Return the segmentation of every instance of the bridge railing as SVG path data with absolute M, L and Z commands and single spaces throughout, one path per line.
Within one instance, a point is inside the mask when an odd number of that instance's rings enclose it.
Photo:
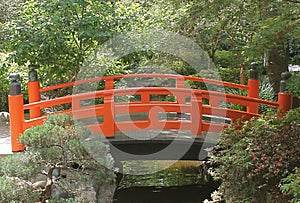
M 21 151 L 25 149 L 18 141 L 19 135 L 32 126 L 38 125 L 42 124 L 47 115 L 42 113 L 42 109 L 60 105 L 68 104 L 71 108 L 55 113 L 70 113 L 86 123 L 96 133 L 101 132 L 108 137 L 114 136 L 115 131 L 149 129 L 154 129 L 158 130 L 167 129 L 189 130 L 196 135 L 201 135 L 202 131 L 211 132 L 220 132 L 229 124 L 225 122 L 218 123 L 206 121 L 203 116 L 208 116 L 228 119 L 232 122 L 236 122 L 239 118 L 248 119 L 254 116 L 258 116 L 258 105 L 261 104 L 278 108 L 284 112 L 291 108 L 291 94 L 287 93 L 283 90 L 278 94 L 278 102 L 265 101 L 258 98 L 259 90 L 259 81 L 256 73 L 255 66 L 253 66 L 250 75 L 248 86 L 215 80 L 188 76 L 172 75 L 148 74 L 140 74 L 109 76 L 78 81 L 41 88 L 37 76 L 37 72 L 32 66 L 29 74 L 28 91 L 29 103 L 24 105 L 18 75 L 15 74 L 11 75 L 9 102 L 11 125 L 12 151 Z M 95 83 L 105 81 L 104 90 L 95 90 L 91 92 L 85 92 L 41 101 L 40 94 L 58 89 L 77 86 L 88 83 Z M 132 87 L 125 89 L 115 89 L 115 81 L 129 78 L 160 78 L 169 80 L 173 80 L 173 86 L 169 87 Z M 216 85 L 223 87 L 230 87 L 248 91 L 248 96 L 235 95 L 217 91 L 193 89 L 186 87 L 186 81 L 190 81 Z M 159 115 L 166 112 L 168 113 L 183 114 L 187 115 L 185 119 L 175 120 L 161 119 Z M 247 107 L 247 111 L 240 111 L 219 106 L 223 102 L 232 103 L 242 105 Z M 153 95 L 169 95 L 175 98 L 171 101 L 161 101 L 153 99 Z M 133 101 L 117 101 L 117 97 L 131 97 L 140 98 Z M 132 120 L 129 114 L 145 115 L 142 119 Z M 24 117 L 24 111 L 30 111 L 30 118 L 25 120 Z M 97 104 L 90 101 L 97 99 L 103 101 Z M 130 119 L 121 119 L 125 115 L 129 115 Z M 209 104 L 205 105 L 203 99 L 209 100 Z M 93 105 L 82 105 L 87 101 Z

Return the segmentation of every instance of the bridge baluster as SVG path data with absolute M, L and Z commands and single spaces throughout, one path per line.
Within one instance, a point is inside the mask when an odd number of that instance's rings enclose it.
M 10 120 L 11 142 L 12 150 L 13 152 L 24 151 L 24 148 L 25 149 L 23 145 L 19 143 L 19 137 L 22 132 L 23 134 L 24 113 L 24 109 L 23 104 L 24 106 L 23 100 L 23 96 L 21 93 L 21 85 L 19 81 L 20 77 L 18 73 L 14 73 L 10 75 L 10 92 L 8 97 L 9 103 Z
M 179 77 L 177 78 L 176 79 L 176 87 L 179 88 L 185 88 L 185 79 L 183 77 Z
M 37 71 L 34 69 L 38 68 L 34 65 L 29 65 L 30 73 L 29 71 L 28 77 L 29 81 L 28 82 L 28 95 L 29 103 L 38 102 L 40 101 L 40 84 L 39 84 Z M 36 118 L 41 116 L 41 110 L 39 107 L 35 107 L 35 108 L 30 109 L 30 119 Z
M 183 77 L 180 77 L 176 78 L 176 88 L 185 88 L 185 79 Z M 180 104 L 184 104 L 185 102 L 185 96 L 182 94 L 177 94 L 176 97 L 178 103 Z
M 202 97 L 201 93 L 194 92 L 192 95 L 191 102 L 191 124 L 192 130 L 191 128 L 192 134 L 197 135 L 201 135 L 202 133 Z
M 115 125 L 114 116 L 115 112 L 114 109 L 114 96 L 113 92 L 106 92 L 104 96 L 104 126 L 102 130 L 103 134 L 107 137 L 113 137 L 115 133 Z
M 259 74 L 257 68 L 258 64 L 254 62 L 252 64 L 251 62 L 250 77 L 248 81 L 248 97 L 257 98 L 259 98 L 259 85 L 260 87 Z M 251 102 L 248 106 L 247 108 L 247 112 L 250 113 L 258 113 L 258 103 Z
M 109 78 L 105 80 L 105 90 L 114 89 L 114 79 L 113 78 Z

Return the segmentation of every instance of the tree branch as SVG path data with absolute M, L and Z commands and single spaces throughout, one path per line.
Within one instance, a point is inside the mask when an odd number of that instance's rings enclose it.
M 284 0 L 284 1 L 292 3 L 299 3 L 300 5 L 300 1 L 294 0 Z

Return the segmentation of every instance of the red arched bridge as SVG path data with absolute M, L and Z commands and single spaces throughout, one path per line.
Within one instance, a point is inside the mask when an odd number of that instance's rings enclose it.
M 117 131 L 178 130 L 182 130 L 187 131 L 194 135 L 201 137 L 202 132 L 220 132 L 227 127 L 230 122 L 235 122 L 240 119 L 249 120 L 251 117 L 260 115 L 258 109 L 259 105 L 263 105 L 277 108 L 284 112 L 288 111 L 291 107 L 292 95 L 283 91 L 278 94 L 278 102 L 268 101 L 259 99 L 259 81 L 253 68 L 250 73 L 251 79 L 248 80 L 248 86 L 215 80 L 188 76 L 165 74 L 135 74 L 99 77 L 46 87 L 40 87 L 36 70 L 32 69 L 29 74 L 28 91 L 28 104 L 24 104 L 24 99 L 21 93 L 21 89 L 17 74 L 11 74 L 11 78 L 9 101 L 12 148 L 14 152 L 19 151 L 23 151 L 24 147 L 18 141 L 19 135 L 32 126 L 40 125 L 47 116 L 44 109 L 55 107 L 61 105 L 65 105 L 65 109 L 54 113 L 69 113 L 84 122 L 91 128 L 94 133 L 102 133 L 106 137 L 114 137 Z M 58 91 L 67 88 L 72 88 L 74 94 L 42 100 L 40 95 L 53 91 Z M 84 91 L 79 91 L 84 84 L 102 84 L 102 88 L 89 89 L 90 92 Z M 246 96 L 225 93 L 228 88 L 232 88 L 247 92 Z M 229 104 L 244 106 L 244 110 L 237 110 L 228 108 Z M 121 88 L 117 88 L 117 82 L 129 80 L 126 84 L 130 84 Z M 150 81 L 147 86 L 139 86 L 135 84 L 137 80 L 142 81 Z M 197 89 L 191 88 L 197 85 L 208 88 Z M 24 113 L 29 111 L 30 117 L 25 119 Z M 224 120 L 221 122 L 215 122 L 219 119 Z M 154 82 L 159 81 L 160 85 Z M 170 117 L 176 118 L 178 119 L 170 119 Z M 167 85 L 162 81 L 166 81 Z M 92 118 L 96 118 L 96 122 Z

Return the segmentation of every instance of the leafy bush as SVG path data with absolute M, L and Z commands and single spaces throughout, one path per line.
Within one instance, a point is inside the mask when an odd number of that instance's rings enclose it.
M 21 179 L 4 176 L 3 176 L 1 177 L 0 178 L 0 183 L 1 187 L 0 192 L 0 202 L 9 202 L 11 203 L 24 202 L 25 198 L 27 200 L 36 200 L 38 195 L 37 193 L 33 191 L 33 188 L 29 187 L 28 182 L 20 180 Z
M 236 110 L 245 111 L 247 110 L 245 106 L 239 104 L 231 103 L 221 103 L 220 107 L 224 107 Z M 233 88 L 226 88 L 226 93 L 237 95 L 245 96 L 246 98 L 247 94 L 247 91 L 239 89 Z
M 229 67 L 227 68 L 219 68 L 218 71 L 223 81 L 235 83 L 239 84 L 240 82 L 240 68 L 238 67 Z M 247 74 L 246 77 L 248 77 Z
M 291 77 L 287 80 L 287 90 L 292 93 L 293 93 L 294 96 L 296 96 L 300 97 L 300 74 L 294 73 L 293 73 Z
M 0 187 L 0 200 L 5 197 L 5 202 L 33 202 L 38 201 L 45 202 L 51 200 L 57 202 L 82 202 L 87 201 L 81 196 L 84 192 L 85 188 L 94 188 L 95 196 L 99 196 L 100 186 L 114 182 L 115 175 L 113 165 L 113 159 L 109 152 L 108 146 L 99 141 L 90 139 L 91 131 L 79 123 L 68 114 L 50 115 L 43 125 L 33 127 L 27 130 L 20 138 L 20 142 L 26 146 L 26 152 L 11 155 L 0 160 L 0 176 L 4 177 L 0 179 L 9 189 L 5 187 Z M 19 199 L 16 200 L 14 194 L 22 188 Z M 88 154 L 90 148 L 97 149 L 97 154 Z M 95 160 L 95 156 L 101 157 Z M 26 195 L 23 195 L 23 190 Z
M 299 203 L 300 201 L 300 168 L 295 168 L 295 171 L 292 173 L 287 177 L 283 179 L 283 183 L 281 186 L 281 190 L 294 197 L 293 198 L 291 201 L 293 203 Z
M 292 172 L 295 167 L 299 167 L 300 159 L 300 108 L 287 112 L 289 113 L 282 119 L 272 116 L 267 116 L 259 118 L 255 118 L 243 124 L 241 128 L 235 125 L 230 126 L 221 136 L 219 143 L 212 154 L 212 161 L 214 165 L 213 173 L 215 178 L 222 181 L 221 185 L 219 189 L 223 194 L 226 201 L 231 202 L 287 202 L 288 196 L 282 193 L 279 186 L 281 179 L 286 177 Z
M 263 79 L 260 84 L 259 97 L 261 99 L 270 101 L 274 101 L 275 95 L 275 93 L 271 83 L 270 83 L 268 79 Z M 263 105 L 259 105 L 259 113 L 262 114 L 266 113 L 273 108 Z
M 275 94 L 272 86 L 269 81 L 265 79 L 261 81 L 259 89 L 259 98 L 264 100 L 273 101 L 274 101 Z M 226 88 L 226 93 L 244 96 L 247 96 L 247 91 L 234 88 Z M 246 111 L 246 107 L 242 105 L 238 104 L 231 103 L 227 103 L 220 106 L 226 106 L 226 108 L 234 109 L 237 110 Z M 261 114 L 265 114 L 271 111 L 272 111 L 276 110 L 272 107 L 260 104 L 259 106 L 258 113 Z
M 225 68 L 232 67 L 238 67 L 240 66 L 239 61 L 238 61 L 236 56 L 232 52 L 224 50 L 219 51 L 218 49 L 215 54 L 214 61 L 217 67 Z

